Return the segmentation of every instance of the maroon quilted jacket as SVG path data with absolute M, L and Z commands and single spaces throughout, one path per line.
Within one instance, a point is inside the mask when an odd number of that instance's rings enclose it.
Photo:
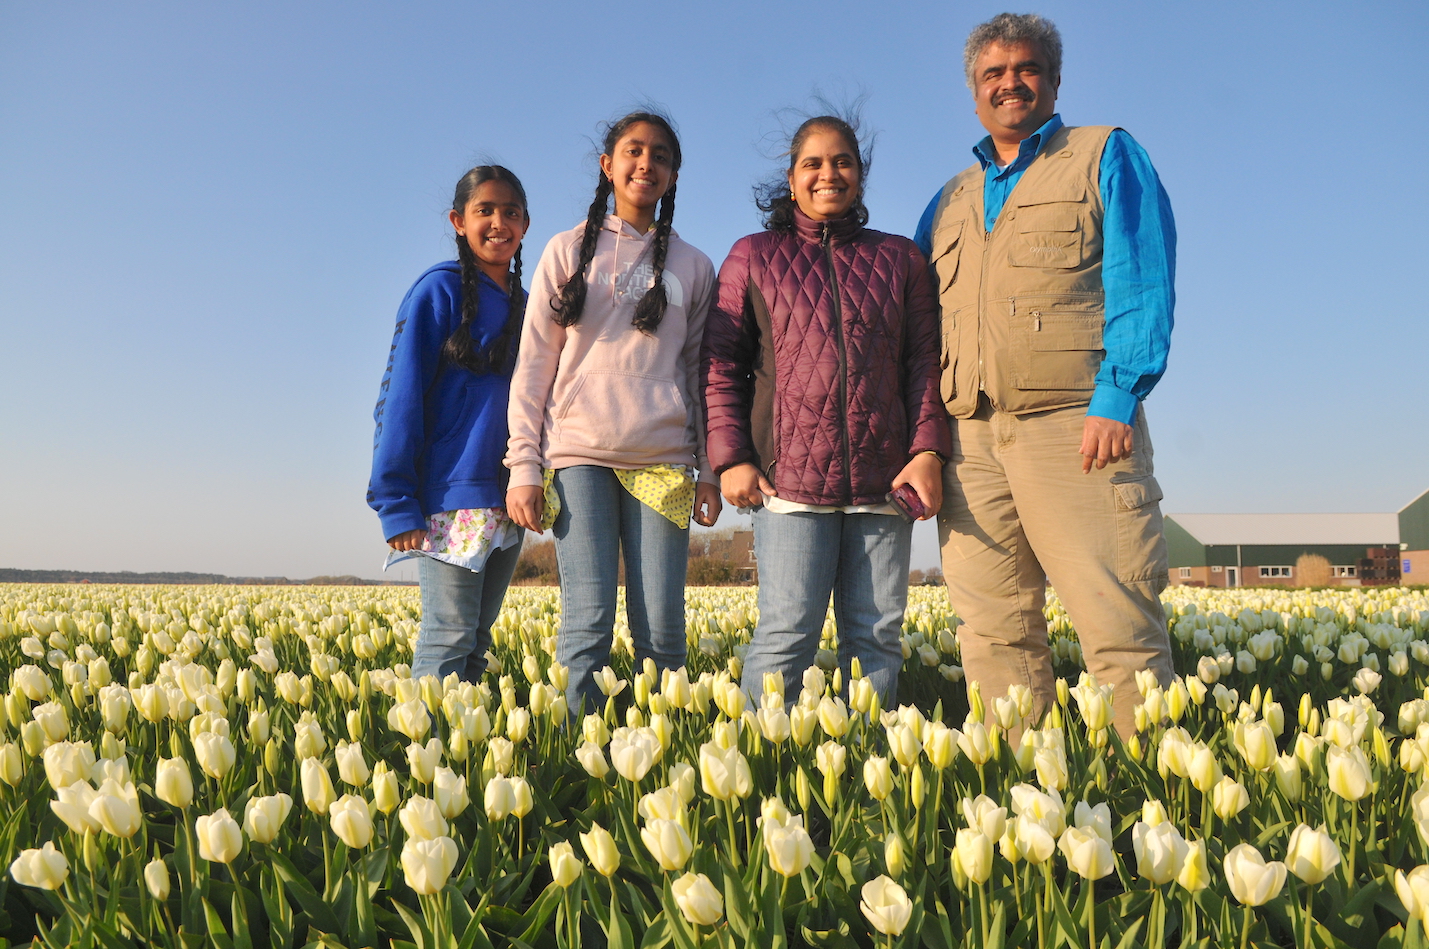
M 718 299 L 707 320 L 701 359 L 710 463 L 716 472 L 750 461 L 766 473 L 780 497 L 798 503 L 839 506 L 883 502 L 893 479 L 914 454 L 931 449 L 946 458 L 952 452 L 948 422 L 939 391 L 938 307 L 924 258 L 911 240 L 861 227 L 852 217 L 818 223 L 797 212 L 794 232 L 763 231 L 738 240 L 720 269 Z

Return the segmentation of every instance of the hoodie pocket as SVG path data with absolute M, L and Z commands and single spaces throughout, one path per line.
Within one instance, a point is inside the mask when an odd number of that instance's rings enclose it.
M 564 449 L 585 449 L 624 455 L 634 464 L 650 456 L 693 449 L 688 406 L 678 385 L 670 380 L 647 374 L 615 370 L 588 370 L 556 409 L 557 440 Z

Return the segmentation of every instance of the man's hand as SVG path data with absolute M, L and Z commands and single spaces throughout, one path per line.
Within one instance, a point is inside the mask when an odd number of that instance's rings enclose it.
M 542 532 L 541 521 L 544 509 L 544 490 L 541 486 L 530 485 L 510 488 L 506 496 L 506 506 L 508 515 L 515 523 L 528 530 L 538 533 Z
M 737 507 L 746 508 L 762 506 L 765 496 L 777 497 L 775 490 L 753 463 L 743 463 L 729 468 L 720 474 L 720 489 L 726 501 Z
M 388 540 L 389 546 L 396 551 L 408 551 L 420 548 L 427 533 L 425 529 L 415 529 L 410 531 L 399 534 Z
M 936 515 L 940 508 L 942 500 L 942 463 L 936 454 L 925 452 L 913 457 L 892 482 L 892 488 L 895 489 L 904 484 L 912 485 L 926 509 L 920 520 L 926 520 Z
M 709 527 L 714 525 L 720 514 L 722 507 L 719 487 L 703 482 L 697 482 L 695 488 L 695 497 L 693 518 L 696 523 L 702 526 Z
M 1094 462 L 1099 471 L 1110 462 L 1114 463 L 1130 456 L 1133 450 L 1133 428 L 1123 423 L 1103 417 L 1088 415 L 1085 420 L 1083 437 L 1079 452 L 1083 457 L 1083 473 L 1089 473 Z

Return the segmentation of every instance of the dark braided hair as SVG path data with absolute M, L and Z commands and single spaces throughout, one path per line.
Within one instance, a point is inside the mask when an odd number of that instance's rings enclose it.
M 667 291 L 662 277 L 668 249 L 668 242 L 674 214 L 676 185 L 673 181 L 660 201 L 653 244 L 652 265 L 654 272 L 654 284 L 639 300 L 632 322 L 637 329 L 648 335 L 654 335 L 667 308 Z
M 594 257 L 600 232 L 608 210 L 613 184 L 604 174 L 600 174 L 583 230 L 578 261 L 573 273 L 552 301 L 553 319 L 559 325 L 568 327 L 577 323 L 582 314 L 587 291 L 586 271 Z M 676 187 L 673 181 L 660 200 L 653 244 L 652 265 L 655 274 L 653 286 L 641 297 L 631 323 L 644 334 L 654 335 L 667 308 L 667 296 L 663 281 L 663 275 L 674 212 Z M 608 125 L 603 138 L 602 155 L 611 155 L 619 141 L 632 126 L 641 123 L 653 125 L 664 133 L 670 143 L 672 172 L 677 173 L 681 164 L 682 156 L 678 138 L 669 119 L 654 111 L 637 111 L 629 114 Z
M 500 332 L 485 347 L 477 348 L 473 333 L 478 310 L 480 266 L 465 236 L 456 234 L 457 254 L 461 270 L 461 323 L 443 345 L 442 354 L 446 360 L 475 374 L 507 372 L 513 362 L 524 313 L 524 296 L 522 292 L 522 264 L 519 244 L 513 259 L 514 269 L 509 273 L 507 287 L 509 305 L 507 318 Z M 482 165 L 471 169 L 457 183 L 451 208 L 462 215 L 479 185 L 491 181 L 506 183 L 516 193 L 524 210 L 528 198 L 521 183 L 512 172 L 500 165 Z
M 797 206 L 789 189 L 788 172 L 793 170 L 799 154 L 809 135 L 815 131 L 832 131 L 844 137 L 858 164 L 859 190 L 849 213 L 853 214 L 860 225 L 867 225 L 869 213 L 864 201 L 866 175 L 872 159 L 872 149 L 861 150 L 858 135 L 858 120 L 856 116 L 850 121 L 835 115 L 821 115 L 804 120 L 791 137 L 787 151 L 788 165 L 786 171 L 770 178 L 755 187 L 755 204 L 765 216 L 764 227 L 769 230 L 788 232 L 794 228 L 794 212 Z

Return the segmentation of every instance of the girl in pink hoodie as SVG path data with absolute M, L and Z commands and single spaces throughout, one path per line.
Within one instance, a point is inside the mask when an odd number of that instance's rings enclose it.
M 638 670 L 648 659 L 660 670 L 685 666 L 684 593 L 689 520 L 712 526 L 722 506 L 716 480 L 706 462 L 699 392 L 699 349 L 715 283 L 712 262 L 672 231 L 676 179 L 682 158 L 678 138 L 666 117 L 637 111 L 608 126 L 600 159 L 601 175 L 584 224 L 554 237 L 545 248 L 531 284 L 509 407 L 507 511 L 516 523 L 533 531 L 554 529 L 563 604 L 556 660 L 569 668 L 568 700 L 572 709 L 601 707 L 605 700 L 594 674 L 609 664 L 616 610 L 618 560 L 623 552 L 626 577 L 626 607 Z

